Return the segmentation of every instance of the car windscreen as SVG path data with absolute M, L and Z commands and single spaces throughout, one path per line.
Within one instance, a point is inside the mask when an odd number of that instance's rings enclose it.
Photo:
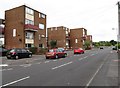
M 15 49 L 11 49 L 13 50 L 10 50 L 10 52 L 15 52 Z
M 48 51 L 50 52 L 54 52 L 54 50 L 52 49 L 50 50 Z

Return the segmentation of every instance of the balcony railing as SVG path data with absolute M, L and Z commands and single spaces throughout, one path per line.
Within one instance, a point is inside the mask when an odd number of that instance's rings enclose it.
M 69 40 L 70 40 L 70 36 L 66 36 L 66 39 Z
M 34 25 L 29 24 L 25 24 L 25 30 L 36 31 L 38 31 L 39 27 Z

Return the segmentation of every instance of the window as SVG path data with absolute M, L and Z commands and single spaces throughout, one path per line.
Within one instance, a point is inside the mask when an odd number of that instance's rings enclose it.
M 44 44 L 39 44 L 40 49 L 41 48 L 44 48 Z
M 75 43 L 78 43 L 78 39 L 75 39 Z
M 45 18 L 45 15 L 41 13 L 39 15 L 40 18 Z
M 26 53 L 27 51 L 28 50 L 22 49 L 22 53 Z
M 68 35 L 68 31 L 66 29 L 66 35 Z
M 29 32 L 26 32 L 26 39 L 33 39 L 34 38 L 33 33 Z
M 40 23 L 39 26 L 40 29 L 44 29 L 44 27 L 45 29 L 44 24 Z
M 31 9 L 27 7 L 26 8 L 26 13 L 29 14 L 34 15 L 34 11 Z
M 46 37 L 44 36 L 46 35 L 41 35 L 42 38 Z
M 13 29 L 13 37 L 16 37 L 16 29 Z
M 27 19 L 25 20 L 25 24 L 30 24 L 34 25 L 34 21 Z
M 29 43 L 24 45 L 27 47 L 25 48 L 34 47 L 34 45 Z

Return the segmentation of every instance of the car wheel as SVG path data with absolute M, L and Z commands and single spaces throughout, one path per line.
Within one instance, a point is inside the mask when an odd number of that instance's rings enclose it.
M 55 58 L 58 59 L 58 55 L 56 55 Z
M 16 61 L 18 58 L 19 60 L 19 56 L 15 56 Z
M 47 56 L 46 59 L 49 59 Z
M 65 54 L 64 57 L 67 57 L 67 54 Z
M 7 59 L 12 59 L 9 57 L 7 57 Z
M 33 57 L 31 56 L 33 55 L 29 54 L 29 58 Z

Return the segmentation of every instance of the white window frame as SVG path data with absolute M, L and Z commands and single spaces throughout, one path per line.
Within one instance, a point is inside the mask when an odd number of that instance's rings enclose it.
M 13 29 L 13 37 L 16 37 L 16 29 Z
M 75 39 L 75 43 L 78 43 L 78 39 Z
M 34 34 L 30 32 L 26 32 L 26 39 L 34 39 Z M 30 35 L 30 36 L 29 37 L 29 35 Z
M 39 17 L 41 18 L 45 18 L 45 15 L 41 13 L 39 13 Z
M 32 15 L 34 15 L 34 10 L 30 9 L 31 8 L 26 7 L 26 13 Z
M 29 24 L 34 25 L 34 21 L 27 19 L 25 19 L 25 24 Z
M 40 30 L 41 29 L 45 29 L 45 25 L 41 23 L 39 25 Z

